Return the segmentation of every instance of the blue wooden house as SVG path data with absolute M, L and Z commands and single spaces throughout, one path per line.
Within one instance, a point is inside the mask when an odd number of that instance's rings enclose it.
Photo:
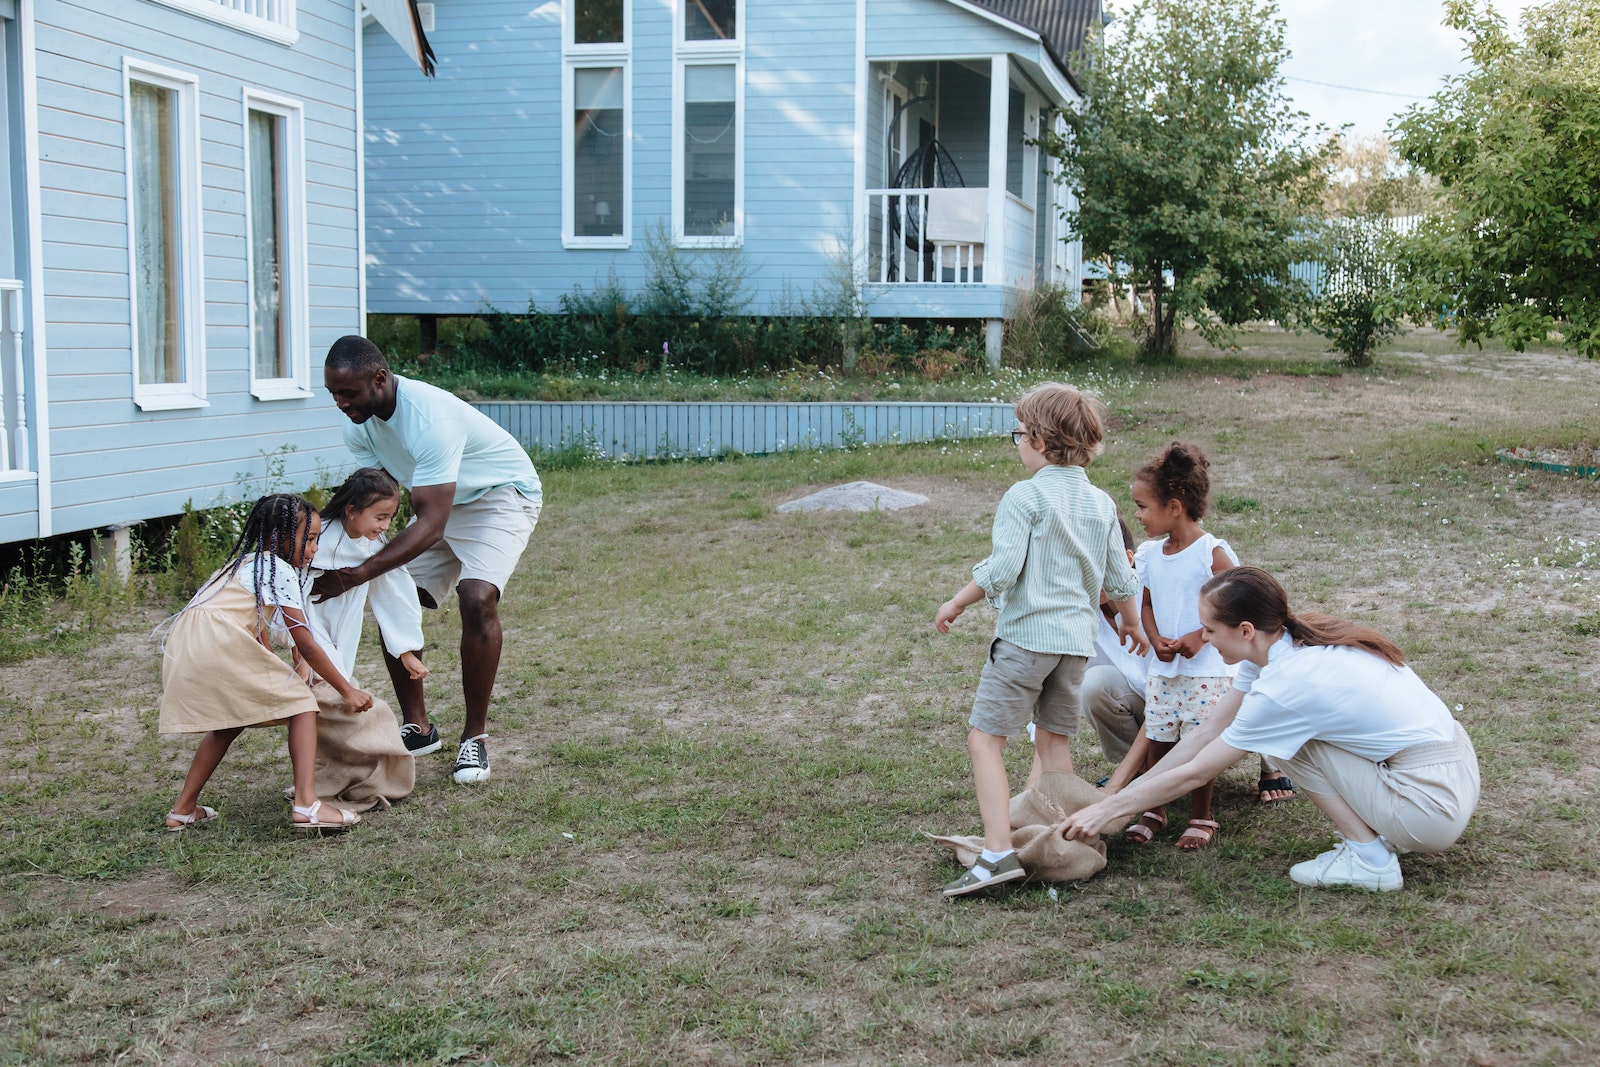
M 124 524 L 235 498 L 265 476 L 269 456 L 292 485 L 347 462 L 338 431 L 344 421 L 320 387 L 320 358 L 335 337 L 362 330 L 360 68 L 363 17 L 355 0 L 0 0 L 0 139 L 7 148 L 0 181 L 0 543 Z M 400 30 L 419 62 L 427 55 L 408 0 L 372 0 L 373 11 Z
M 772 312 L 852 271 L 872 316 L 984 320 L 997 358 L 1001 321 L 1020 292 L 1043 280 L 1078 291 L 1082 268 L 1078 247 L 1063 240 L 1060 212 L 1068 195 L 1030 139 L 1080 96 L 1068 61 L 1101 18 L 1100 0 L 455 0 L 437 0 L 429 33 L 441 56 L 437 81 L 416 92 L 406 56 L 371 30 L 365 61 L 368 308 L 373 312 L 435 316 L 552 305 L 564 292 L 612 278 L 636 290 L 647 273 L 646 238 L 657 233 L 690 250 L 741 248 L 754 272 L 753 312 Z

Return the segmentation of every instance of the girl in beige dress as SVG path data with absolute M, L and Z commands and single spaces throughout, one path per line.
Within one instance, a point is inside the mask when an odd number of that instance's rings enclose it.
M 332 686 L 352 713 L 370 709 L 374 698 L 350 683 L 316 642 L 304 616 L 303 583 L 320 538 L 321 519 L 314 508 L 301 497 L 277 493 L 260 499 L 251 511 L 227 563 L 204 584 L 174 622 L 163 646 L 163 691 L 159 727 L 161 733 L 203 733 L 181 791 L 164 823 L 168 831 L 183 831 L 217 819 L 217 810 L 197 803 L 200 792 L 239 733 L 246 727 L 286 725 L 294 782 L 292 823 L 301 830 L 348 826 L 360 821 L 356 814 L 323 802 L 316 796 L 317 700 L 306 684 L 271 648 L 271 635 L 286 633 L 301 658 Z

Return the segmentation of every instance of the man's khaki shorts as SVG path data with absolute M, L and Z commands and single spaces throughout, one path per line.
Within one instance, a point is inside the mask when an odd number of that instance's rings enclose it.
M 437 605 L 441 605 L 460 581 L 471 579 L 489 582 L 501 593 L 516 567 L 540 516 L 541 504 L 529 500 L 511 486 L 500 486 L 474 501 L 452 506 L 442 538 L 406 566 L 417 587 L 427 593 Z

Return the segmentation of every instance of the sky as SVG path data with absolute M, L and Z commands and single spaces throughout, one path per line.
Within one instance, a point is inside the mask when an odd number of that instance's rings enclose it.
M 1443 0 L 1277 0 L 1286 27 L 1286 43 L 1293 56 L 1285 65 L 1286 88 L 1299 108 L 1332 130 L 1351 122 L 1353 135 L 1361 137 L 1384 133 L 1391 118 L 1440 89 L 1444 76 L 1464 70 L 1464 47 L 1460 34 L 1442 25 Z M 1534 0 L 1493 0 L 1494 6 L 1515 30 L 1520 12 Z M 1104 6 L 1113 13 L 1127 6 L 1126 0 L 1108 0 Z

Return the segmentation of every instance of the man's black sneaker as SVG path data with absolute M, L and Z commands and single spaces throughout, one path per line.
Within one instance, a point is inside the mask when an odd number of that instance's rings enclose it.
M 416 724 L 408 723 L 401 727 L 402 740 L 409 753 L 414 756 L 421 756 L 438 751 L 442 745 L 436 726 L 431 723 L 426 732 Z
M 486 735 L 479 736 L 460 742 L 453 777 L 456 784 L 472 784 L 486 780 L 490 775 L 490 768 L 486 745 Z

